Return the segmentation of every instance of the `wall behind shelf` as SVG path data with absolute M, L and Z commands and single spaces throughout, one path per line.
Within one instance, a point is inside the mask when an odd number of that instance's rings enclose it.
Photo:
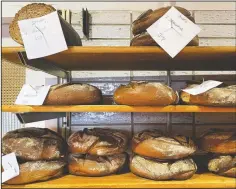
M 128 46 L 132 37 L 131 30 L 131 24 L 141 13 L 149 8 L 155 9 L 159 7 L 171 4 L 167 2 L 158 2 L 132 3 L 128 2 L 116 3 L 104 3 L 100 4 L 90 3 L 66 3 L 52 2 L 56 8 L 61 8 L 70 9 L 72 13 L 71 20 L 71 24 L 81 36 L 84 46 Z M 182 6 L 190 10 L 194 17 L 197 23 L 202 29 L 200 35 L 200 46 L 235 46 L 235 6 L 235 2 L 204 2 L 176 2 L 176 5 Z M 115 127 L 121 129 L 137 132 L 145 128 L 157 128 L 164 129 L 167 121 L 167 114 L 162 113 L 72 113 L 72 131 L 88 127 L 100 126 L 101 127 Z M 97 72 L 84 72 L 72 72 L 73 80 L 80 82 L 90 83 L 99 87 L 105 95 L 111 96 L 116 87 L 131 80 L 145 80 L 166 82 L 166 71 L 149 71 L 141 72 L 137 71 L 113 72 L 107 72 L 103 71 Z M 235 83 L 236 77 L 235 71 L 220 72 L 180 71 L 172 71 L 172 86 L 175 90 L 179 90 L 185 86 L 185 81 L 193 78 L 200 79 L 215 79 L 225 81 L 231 84 Z M 232 128 L 236 123 L 235 114 L 227 113 L 219 114 L 221 113 L 213 114 L 200 113 L 195 115 L 197 134 L 199 135 L 204 130 L 212 127 L 221 128 Z M 183 132 L 188 135 L 192 135 L 192 129 L 193 113 L 180 113 L 176 114 L 172 114 L 173 132 Z M 11 18 L 24 4 L 11 2 L 6 4 L 3 14 L 5 22 L 3 26 L 3 44 L 8 45 L 16 45 L 9 37 L 7 29 Z M 41 72 L 37 72 L 30 70 L 26 70 L 26 83 L 49 84 L 57 82 L 55 78 Z M 91 15 L 90 20 L 90 29 L 89 40 L 82 34 L 82 15 L 81 11 L 83 7 L 88 9 Z M 53 127 L 56 123 L 54 119 L 50 121 L 41 122 L 39 126 Z

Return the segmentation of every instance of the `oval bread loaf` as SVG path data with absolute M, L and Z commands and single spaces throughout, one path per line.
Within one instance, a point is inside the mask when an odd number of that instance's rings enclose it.
M 123 168 L 125 164 L 127 159 L 126 154 L 119 154 L 108 156 L 94 156 L 90 155 L 74 154 L 70 154 L 69 157 L 69 173 L 74 175 L 87 176 L 104 176 L 113 174 L 117 173 Z
M 165 160 L 178 159 L 186 157 L 193 154 L 196 150 L 197 149 L 194 143 L 189 137 L 181 136 L 180 135 L 171 137 L 167 136 L 166 136 L 161 132 L 157 130 L 153 129 L 154 130 L 145 130 L 135 134 L 132 140 L 132 148 L 133 152 L 139 155 L 147 157 L 156 158 L 161 160 Z
M 169 180 L 173 179 L 178 180 L 185 180 L 190 178 L 193 176 L 197 169 L 196 165 L 192 159 L 187 159 L 177 160 L 173 162 L 160 162 L 154 159 L 149 159 L 136 155 L 131 159 L 130 168 L 131 172 L 135 174 L 136 175 L 146 178 L 154 180 Z
M 44 102 L 45 105 L 70 105 L 97 104 L 101 102 L 102 100 L 102 96 L 101 92 L 97 87 L 87 84 L 72 83 L 68 83 L 66 84 L 56 85 L 51 87 L 47 96 Z
M 84 129 L 83 131 L 79 131 L 74 133 L 69 137 L 68 141 L 69 151 L 72 153 L 77 154 L 86 154 L 102 156 L 112 155 L 122 153 L 126 150 L 128 143 L 128 138 L 127 134 L 121 131 L 110 129 L 98 128 L 94 128 L 92 129 Z
M 19 184 L 26 184 L 38 181 L 44 181 L 49 180 L 49 179 L 58 177 L 63 175 L 65 166 L 66 166 L 66 163 L 62 161 L 28 161 L 30 162 L 26 162 L 19 165 L 20 170 L 20 174 L 17 176 L 5 182 L 5 184 L 10 184 L 14 185 Z
M 122 85 L 118 87 L 114 93 L 114 99 L 115 103 L 123 105 L 145 106 L 164 106 L 177 103 L 178 101 L 178 97 L 177 93 L 174 92 L 173 89 L 161 83 L 139 82 L 135 82 L 133 81 L 126 85 Z
M 3 138 L 2 141 L 2 153 L 5 154 L 15 152 L 16 156 L 22 160 L 28 160 L 32 161 L 41 160 L 50 160 L 57 159 L 64 155 L 65 154 L 66 146 L 64 139 L 55 132 L 46 128 L 23 128 L 8 132 Z

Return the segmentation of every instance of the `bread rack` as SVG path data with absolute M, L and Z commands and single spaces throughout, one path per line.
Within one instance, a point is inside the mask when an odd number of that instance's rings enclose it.
M 169 86 L 171 81 L 170 74 L 170 70 L 212 70 L 236 70 L 236 47 L 186 47 L 173 59 L 166 54 L 161 48 L 155 47 L 71 47 L 66 51 L 43 58 L 32 60 L 28 60 L 23 47 L 6 47 L 2 49 L 2 58 L 10 62 L 36 70 L 42 71 L 58 77 L 59 83 L 71 82 L 71 71 L 88 70 L 137 70 L 141 71 L 148 70 L 167 70 L 167 83 Z M 102 188 L 181 188 L 185 187 L 190 188 L 235 188 L 235 179 L 219 176 L 209 173 L 199 174 L 195 174 L 191 179 L 183 181 L 154 181 L 141 178 L 129 173 L 125 174 L 94 178 L 95 177 L 83 177 L 67 175 L 57 179 L 36 183 L 24 185 L 3 185 L 2 188 L 85 188 L 89 187 Z M 139 107 L 119 105 L 93 105 L 59 106 L 30 106 L 8 105 L 2 105 L 2 111 L 16 113 L 21 122 L 27 123 L 29 116 L 31 121 L 36 121 L 37 114 L 41 113 L 40 120 L 63 117 L 60 127 L 60 131 L 66 139 L 69 135 L 71 122 L 71 112 L 165 112 L 168 114 L 167 119 L 167 131 L 171 133 L 170 114 L 176 112 L 236 112 L 236 107 L 213 107 L 186 105 L 174 105 L 162 107 L 152 106 L 139 106 Z M 193 120 L 193 135 L 195 132 L 195 123 Z

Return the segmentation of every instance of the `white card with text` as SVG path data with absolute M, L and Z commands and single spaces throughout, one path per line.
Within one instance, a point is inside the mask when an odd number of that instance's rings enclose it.
M 185 16 L 176 9 L 177 8 L 172 7 L 169 11 L 147 29 L 147 31 L 156 42 L 173 58 L 195 37 L 201 30 L 198 26 L 191 21 Z
M 28 84 L 24 84 L 15 102 L 16 105 L 43 105 L 45 99 L 49 91 L 51 86 L 33 86 Z
M 187 89 L 182 89 L 182 91 L 186 92 L 192 95 L 197 95 L 205 92 L 218 86 L 222 84 L 223 82 L 211 80 L 207 80 L 209 81 L 204 81 L 202 84 L 198 85 L 195 87 Z
M 57 12 L 56 11 L 41 17 L 23 20 L 18 21 L 18 26 L 19 24 L 20 31 L 28 59 L 33 59 L 43 57 L 63 51 L 68 49 L 64 36 L 60 22 L 59 17 Z
M 2 183 L 6 182 L 6 181 L 11 179 L 19 175 L 20 169 L 19 171 L 19 166 L 17 161 L 15 153 L 14 152 L 3 156 L 2 157 L 2 167 L 4 170 L 2 173 Z

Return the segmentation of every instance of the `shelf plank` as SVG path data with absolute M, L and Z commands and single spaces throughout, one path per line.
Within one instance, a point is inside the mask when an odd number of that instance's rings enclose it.
M 16 105 L 2 105 L 2 111 L 5 112 L 25 113 L 30 112 L 236 112 L 236 107 L 212 107 L 202 106 L 186 105 L 182 105 L 156 106 L 137 106 L 115 105 L 82 105 L 60 106 L 38 106 Z
M 186 47 L 173 59 L 164 51 L 158 47 L 69 47 L 67 50 L 44 58 L 53 63 L 58 67 L 68 71 L 75 70 L 213 70 L 236 70 L 236 47 L 232 46 L 226 47 L 204 47 Z M 10 62 L 17 63 L 22 65 L 18 57 L 17 53 L 25 50 L 21 47 L 4 47 L 2 50 L 3 59 L 9 60 Z
M 235 188 L 235 178 L 230 178 L 214 175 L 210 173 L 200 174 L 195 174 L 191 179 L 183 181 L 155 181 L 142 178 L 135 175 L 131 173 L 127 173 L 127 174 L 107 176 L 103 177 L 84 177 L 69 175 L 56 179 L 48 181 L 24 185 L 2 185 L 2 188 Z

